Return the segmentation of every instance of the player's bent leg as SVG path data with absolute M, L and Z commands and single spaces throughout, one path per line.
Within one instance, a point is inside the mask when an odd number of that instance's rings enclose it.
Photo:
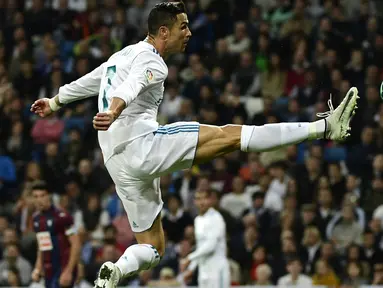
M 148 230 L 141 232 L 136 232 L 135 237 L 138 243 L 127 248 L 125 252 L 115 264 L 121 272 L 123 277 L 131 276 L 143 270 L 147 270 L 153 268 L 158 265 L 159 262 L 164 253 L 165 249 L 165 242 L 164 233 L 162 225 L 160 213 L 155 220 L 153 224 Z
M 160 184 L 159 178 L 153 180 L 149 179 L 142 180 L 134 177 L 129 174 L 129 169 L 125 165 L 126 154 L 122 153 L 114 156 L 105 164 L 116 186 L 116 192 L 121 200 L 128 217 L 131 228 L 135 234 L 138 244 L 128 247 L 124 253 L 116 263 L 107 262 L 102 265 L 95 283 L 95 287 L 109 288 L 116 287 L 121 279 L 135 274 L 142 270 L 146 270 L 155 267 L 159 262 L 165 248 L 163 231 L 160 214 L 163 204 L 159 188 Z
M 148 230 L 141 232 L 137 232 L 135 233 L 135 237 L 138 243 L 141 244 L 149 244 L 154 247 L 155 247 L 160 257 L 162 257 L 165 251 L 165 240 L 163 228 L 161 218 L 161 214 L 159 214 L 155 220 L 153 224 Z
M 261 152 L 273 150 L 288 145 L 299 143 L 305 140 L 322 139 L 322 138 L 340 141 L 344 140 L 349 135 L 351 118 L 355 113 L 357 107 L 358 91 L 354 86 L 349 91 L 339 106 L 334 110 L 330 98 L 329 103 L 330 111 L 325 113 L 318 114 L 318 116 L 327 118 L 315 122 L 295 123 L 287 123 L 269 124 L 261 126 L 239 125 L 214 126 L 204 125 L 200 125 L 196 155 L 195 154 L 194 164 L 199 164 L 233 151 L 240 149 L 245 152 Z

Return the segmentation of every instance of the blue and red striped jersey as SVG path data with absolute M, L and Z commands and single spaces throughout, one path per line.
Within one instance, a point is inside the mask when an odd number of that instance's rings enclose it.
M 66 212 L 57 208 L 52 205 L 50 209 L 41 212 L 37 212 L 33 217 L 34 229 L 36 233 L 39 249 L 42 253 L 44 274 L 46 279 L 49 279 L 61 272 L 65 268 L 68 263 L 70 254 L 70 243 L 68 237 L 75 233 L 73 218 Z

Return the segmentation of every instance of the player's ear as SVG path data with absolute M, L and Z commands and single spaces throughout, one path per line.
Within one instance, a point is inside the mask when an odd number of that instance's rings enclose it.
M 164 40 L 168 38 L 170 33 L 169 29 L 165 26 L 161 26 L 159 29 L 159 34 L 160 38 Z

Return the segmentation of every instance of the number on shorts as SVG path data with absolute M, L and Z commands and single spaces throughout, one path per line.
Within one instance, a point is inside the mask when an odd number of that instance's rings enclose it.
M 108 109 L 109 104 L 106 97 L 107 95 L 107 93 L 111 86 L 112 80 L 116 73 L 116 65 L 114 65 L 108 67 L 106 72 L 107 82 L 107 83 L 103 92 L 103 99 L 102 97 L 103 103 L 103 109 L 104 111 Z

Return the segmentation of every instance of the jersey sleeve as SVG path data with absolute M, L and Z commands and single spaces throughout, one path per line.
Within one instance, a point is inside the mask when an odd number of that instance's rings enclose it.
M 71 102 L 79 100 L 98 95 L 101 83 L 101 80 L 105 63 L 104 63 L 89 73 L 78 79 L 70 83 L 60 87 L 58 96 L 60 103 L 65 104 L 71 103 Z
M 124 100 L 127 106 L 135 99 L 136 99 L 140 92 L 162 82 L 166 79 L 167 75 L 167 70 L 166 66 L 158 55 L 153 53 L 149 51 L 139 53 L 133 61 L 130 69 L 129 74 L 122 84 L 115 89 L 111 94 L 111 98 L 115 97 Z
M 67 236 L 69 236 L 77 233 L 77 230 L 74 224 L 74 221 L 72 216 L 67 213 L 65 213 L 65 215 L 63 217 L 63 222 L 65 234 Z

